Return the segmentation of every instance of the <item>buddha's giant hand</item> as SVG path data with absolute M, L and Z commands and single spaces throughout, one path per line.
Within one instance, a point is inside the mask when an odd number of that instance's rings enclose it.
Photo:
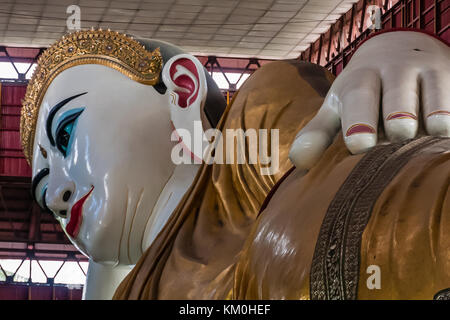
M 414 138 L 418 131 L 419 121 L 423 121 L 427 134 L 435 136 L 450 136 L 450 47 L 442 41 L 424 33 L 411 31 L 385 32 L 367 40 L 355 53 L 350 62 L 332 85 L 318 113 L 297 135 L 291 148 L 289 156 L 291 160 L 298 168 L 309 169 L 317 161 L 341 127 L 346 145 L 352 154 L 363 153 L 377 144 L 377 130 L 380 113 L 384 123 L 384 129 L 387 139 L 393 142 Z

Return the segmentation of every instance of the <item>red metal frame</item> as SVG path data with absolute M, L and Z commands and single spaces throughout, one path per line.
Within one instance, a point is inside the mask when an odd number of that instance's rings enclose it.
M 82 288 L 73 288 L 66 286 L 56 285 L 36 284 L 32 285 L 15 283 L 16 284 L 0 284 L 0 300 L 81 300 L 82 296 Z
M 274 60 L 261 59 L 253 58 L 227 58 L 212 56 L 205 57 L 201 56 L 196 56 L 200 61 L 211 74 L 214 72 L 218 72 L 222 73 L 229 85 L 229 90 L 224 90 L 234 93 L 236 90 L 236 86 L 239 82 L 244 74 L 251 74 L 263 65 Z M 236 73 L 240 75 L 238 79 L 235 83 L 230 82 L 226 74 L 229 73 Z
M 10 80 L 1 83 L 0 114 L 1 125 L 0 130 L 0 259 L 41 260 L 78 261 L 87 261 L 86 257 L 81 254 L 76 248 L 72 246 L 54 217 L 40 209 L 38 205 L 33 202 L 30 191 L 31 179 L 31 170 L 26 161 L 20 146 L 20 140 L 19 129 L 21 102 L 26 90 L 26 82 L 22 79 Z M 51 278 L 47 284 L 21 283 L 14 282 L 12 278 L 7 278 L 5 282 L 0 282 L 0 299 L 80 299 L 82 290 L 54 284 Z M 20 50 L 16 50 L 15 55 L 20 54 Z M 25 48 L 23 52 L 28 52 Z

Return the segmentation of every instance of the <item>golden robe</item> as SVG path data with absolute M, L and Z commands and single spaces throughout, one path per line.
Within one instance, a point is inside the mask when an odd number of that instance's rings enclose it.
M 288 158 L 289 148 L 296 134 L 318 111 L 334 77 L 322 67 L 304 62 L 285 61 L 268 64 L 257 70 L 238 92 L 222 118 L 219 129 L 279 129 L 280 171 L 273 175 L 260 175 L 261 164 L 204 164 L 192 185 L 161 232 L 117 290 L 114 299 L 354 299 L 433 298 L 439 291 L 450 287 L 450 237 L 446 235 L 450 223 L 449 178 L 449 140 L 425 137 L 406 144 L 381 146 L 365 155 L 350 155 L 340 134 L 315 167 L 306 174 L 293 168 Z M 369 289 L 367 268 L 370 264 L 378 266 L 381 274 L 381 289 Z M 444 291 L 438 298 L 448 294 Z

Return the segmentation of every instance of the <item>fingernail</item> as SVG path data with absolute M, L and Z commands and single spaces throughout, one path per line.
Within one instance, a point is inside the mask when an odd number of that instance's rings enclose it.
M 375 134 L 376 132 L 376 131 L 372 126 L 365 124 L 355 124 L 351 126 L 350 126 L 347 131 L 345 135 L 347 137 L 352 136 L 350 135 L 365 133 Z
M 403 119 L 410 119 L 417 120 L 417 116 L 412 113 L 408 112 L 396 112 L 389 114 L 386 118 L 386 120 Z
M 427 118 L 431 116 L 438 115 L 450 115 L 450 112 L 445 110 L 439 110 L 432 112 L 429 114 L 428 114 Z

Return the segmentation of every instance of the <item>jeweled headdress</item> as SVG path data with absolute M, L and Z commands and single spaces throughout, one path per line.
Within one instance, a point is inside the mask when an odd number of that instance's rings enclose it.
M 20 132 L 22 147 L 27 161 L 31 165 L 33 150 L 34 137 L 39 110 L 42 100 L 49 85 L 58 74 L 71 67 L 86 64 L 98 64 L 110 67 L 122 73 L 131 79 L 144 84 L 153 85 L 158 82 L 163 62 L 158 48 L 151 52 L 146 50 L 144 46 L 129 36 L 108 30 L 90 30 L 88 31 L 79 31 L 65 36 L 43 52 L 38 60 L 36 68 L 29 82 L 21 111 Z

